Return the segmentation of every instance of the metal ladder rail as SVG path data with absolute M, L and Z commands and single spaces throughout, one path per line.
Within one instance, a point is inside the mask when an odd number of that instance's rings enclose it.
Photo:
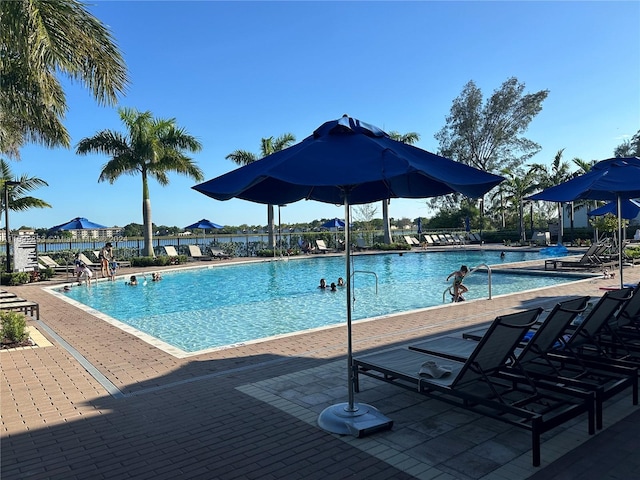
M 356 304 L 355 303 L 356 299 L 355 294 L 355 285 L 353 281 L 354 277 L 356 273 L 361 273 L 370 274 L 374 276 L 375 278 L 375 293 L 377 296 L 378 292 L 378 277 L 376 273 L 372 271 L 368 271 L 354 270 L 351 274 L 351 279 L 352 291 L 354 292 L 352 296 L 352 303 Z
M 488 273 L 488 299 L 492 299 L 492 271 L 489 265 L 482 263 L 471 269 L 466 277 L 470 276 L 474 272 L 480 268 L 485 267 Z M 443 295 L 443 303 L 445 303 L 446 294 L 451 290 L 452 284 L 444 290 Z

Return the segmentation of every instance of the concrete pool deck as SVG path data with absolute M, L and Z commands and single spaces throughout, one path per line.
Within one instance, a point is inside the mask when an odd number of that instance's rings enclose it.
M 183 359 L 175 357 L 51 295 L 37 284 L 3 288 L 40 303 L 41 321 L 29 321 L 51 346 L 2 351 L 0 396 L 2 412 L 1 478 L 48 478 L 73 479 L 118 478 L 261 478 L 464 479 L 639 478 L 640 460 L 637 455 L 640 409 L 631 405 L 630 395 L 623 394 L 606 403 L 604 430 L 589 438 L 580 422 L 557 429 L 544 436 L 541 468 L 531 467 L 528 436 L 521 431 L 380 382 L 369 381 L 355 400 L 373 404 L 396 422 L 393 429 L 361 439 L 325 434 L 314 422 L 323 407 L 346 400 L 346 328 L 339 327 L 221 350 Z M 397 345 L 490 321 L 497 315 L 540 305 L 548 308 L 565 296 L 581 295 L 601 296 L 601 287 L 615 286 L 617 281 L 598 278 L 553 288 L 440 307 L 414 313 L 353 324 L 354 355 Z M 625 268 L 625 283 L 640 281 L 640 268 Z M 123 269 L 125 275 L 139 272 L 135 269 Z

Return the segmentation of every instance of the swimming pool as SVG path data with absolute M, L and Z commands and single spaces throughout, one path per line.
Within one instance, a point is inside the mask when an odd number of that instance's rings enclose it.
M 148 282 L 134 287 L 125 285 L 125 278 L 112 282 L 101 282 L 91 287 L 74 287 L 62 296 L 90 307 L 116 320 L 163 341 L 186 352 L 192 352 L 255 340 L 262 338 L 346 322 L 345 291 L 339 288 L 337 292 L 318 289 L 319 279 L 324 277 L 329 284 L 344 275 L 344 257 L 320 257 L 315 256 L 284 261 L 271 261 L 212 266 L 163 272 L 163 281 L 155 282 L 147 275 Z M 463 263 L 472 268 L 481 264 L 501 264 L 499 252 L 458 250 L 447 252 L 363 255 L 354 257 L 354 300 L 352 312 L 353 320 L 380 316 L 443 304 L 443 293 L 448 285 L 444 278 Z M 492 276 L 492 295 L 498 295 L 565 283 L 576 276 L 530 275 L 494 272 Z M 466 296 L 468 300 L 488 297 L 487 272 L 477 271 L 464 280 L 470 291 Z M 509 252 L 505 260 L 509 262 L 541 258 L 534 252 Z

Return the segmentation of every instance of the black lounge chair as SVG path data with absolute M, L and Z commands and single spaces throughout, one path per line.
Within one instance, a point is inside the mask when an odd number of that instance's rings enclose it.
M 558 303 L 542 323 L 528 333 L 522 348 L 516 349 L 512 364 L 504 367 L 504 373 L 516 381 L 535 382 L 538 386 L 547 387 L 549 382 L 556 384 L 561 383 L 583 391 L 593 391 L 595 396 L 596 428 L 601 429 L 603 425 L 603 402 L 628 388 L 632 388 L 632 404 L 638 405 L 638 389 L 637 368 L 629 366 L 606 364 L 597 361 L 566 359 L 560 361 L 546 355 L 562 344 L 564 332 L 571 332 L 571 324 L 578 315 L 585 311 L 589 296 Z M 476 342 L 458 337 L 442 337 L 432 340 L 413 344 L 408 348 L 427 353 L 445 356 L 463 361 L 470 355 Z M 618 305 L 605 300 L 598 302 L 591 312 L 592 318 L 609 315 L 611 305 Z
M 552 386 L 541 388 L 526 383 L 514 382 L 501 378 L 500 372 L 527 331 L 535 324 L 542 309 L 535 309 L 496 318 L 487 332 L 477 344 L 467 361 L 460 362 L 440 356 L 426 354 L 406 348 L 397 348 L 383 352 L 360 356 L 353 359 L 354 381 L 355 390 L 359 392 L 359 375 L 365 375 L 495 419 L 531 432 L 532 444 L 532 461 L 534 466 L 540 466 L 540 438 L 542 434 L 584 413 L 588 416 L 589 434 L 594 434 L 594 394 L 567 387 L 558 388 Z M 426 361 L 451 368 L 451 374 L 441 378 L 429 378 L 419 374 Z
M 611 249 L 611 245 L 607 243 L 593 243 L 578 261 L 558 258 L 545 260 L 545 270 L 563 268 L 581 268 L 592 269 L 599 268 L 601 269 L 613 267 L 618 265 L 618 261 L 611 256 L 605 254 Z

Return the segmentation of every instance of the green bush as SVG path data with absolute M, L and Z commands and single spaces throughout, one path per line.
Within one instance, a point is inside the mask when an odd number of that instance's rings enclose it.
M 2 273 L 0 282 L 2 285 L 15 286 L 24 284 L 29 283 L 31 277 L 29 272 L 18 272 L 16 273 Z
M 40 274 L 40 280 L 47 280 L 51 278 L 55 275 L 55 271 L 51 268 L 40 268 L 39 272 Z
M 162 266 L 180 264 L 186 263 L 189 258 L 185 255 L 180 255 L 177 257 L 171 257 L 164 255 L 166 256 L 150 257 L 135 257 L 131 259 L 131 265 L 137 267 Z
M 411 246 L 406 243 L 393 243 L 389 244 L 381 243 L 375 243 L 373 246 L 374 249 L 379 250 L 385 251 L 394 250 L 411 250 Z
M 628 247 L 625 249 L 625 253 L 628 257 L 633 258 L 640 258 L 640 247 Z
M 28 333 L 26 331 L 26 317 L 21 313 L 9 311 L 2 311 L 0 314 L 1 330 L 3 341 L 8 341 L 11 343 L 17 343 L 25 341 L 28 337 Z

